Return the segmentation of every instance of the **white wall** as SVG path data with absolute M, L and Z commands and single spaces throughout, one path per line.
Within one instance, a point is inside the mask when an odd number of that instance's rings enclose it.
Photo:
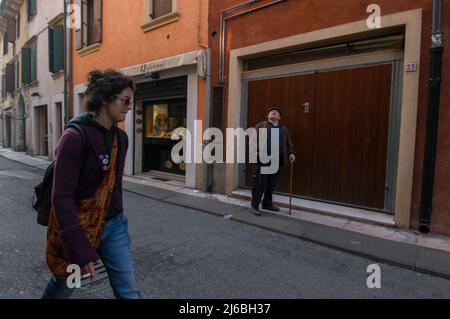
M 37 36 L 37 78 L 38 84 L 28 88 L 28 96 L 31 101 L 30 105 L 32 106 L 30 110 L 31 120 L 31 132 L 33 154 L 37 154 L 39 142 L 37 138 L 36 128 L 37 124 L 36 113 L 34 109 L 36 106 L 47 105 L 48 111 L 49 158 L 53 160 L 54 148 L 56 147 L 58 135 L 55 131 L 57 126 L 56 121 L 61 119 L 56 119 L 55 108 L 56 103 L 62 103 L 62 116 L 64 119 L 64 76 L 63 72 L 55 75 L 49 72 L 48 32 L 49 22 L 53 22 L 56 17 L 61 17 L 64 12 L 64 5 L 63 1 L 37 1 L 37 14 L 27 24 L 29 37 Z M 40 97 L 31 97 L 31 93 L 39 93 Z

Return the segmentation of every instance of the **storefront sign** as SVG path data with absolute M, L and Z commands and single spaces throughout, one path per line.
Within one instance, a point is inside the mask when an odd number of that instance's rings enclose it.
M 174 68 L 186 65 L 193 65 L 197 64 L 198 57 L 198 52 L 197 51 L 193 52 L 187 53 L 180 55 L 171 57 L 147 63 L 134 66 L 122 69 L 121 72 L 127 76 L 135 76 L 157 72 L 162 70 Z

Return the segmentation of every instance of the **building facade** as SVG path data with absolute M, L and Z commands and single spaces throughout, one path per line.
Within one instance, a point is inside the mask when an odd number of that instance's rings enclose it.
M 29 143 L 29 151 L 30 155 L 48 156 L 49 159 L 53 159 L 56 145 L 63 132 L 65 112 L 64 95 L 64 5 L 63 1 L 46 2 L 37 0 L 35 12 L 29 19 L 27 24 L 29 39 L 22 49 L 22 82 L 25 97 L 29 105 L 30 123 L 27 127 L 27 139 Z
M 2 123 L 2 143 L 3 147 L 12 148 L 17 151 L 27 151 L 26 128 L 27 108 L 21 84 L 21 49 L 28 39 L 26 24 L 28 17 L 28 1 L 12 0 L 14 1 L 3 1 L 0 5 L 0 29 L 2 41 L 2 65 L 0 66 L 2 79 L 1 84 L 2 90 L 2 94 L 0 106 L 0 120 Z
M 51 2 L 31 0 L 24 1 L 2 1 L 2 15 L 7 18 L 6 28 L 3 34 L 3 65 L 4 77 L 2 83 L 4 89 L 2 97 L 3 117 L 3 145 L 18 151 L 25 151 L 30 155 L 47 157 L 53 159 L 55 147 L 63 132 L 65 111 L 64 92 L 64 3 L 60 1 Z
M 375 8 L 372 1 L 359 0 L 341 1 L 262 0 L 258 1 L 225 0 L 210 2 L 209 30 L 212 55 L 213 125 L 224 127 L 251 127 L 263 119 L 268 106 L 275 105 L 282 109 L 282 120 L 291 131 L 298 156 L 294 169 L 294 192 L 298 206 L 305 209 L 324 211 L 338 215 L 343 211 L 352 211 L 361 216 L 391 216 L 393 225 L 403 228 L 418 228 L 428 91 L 427 86 L 432 13 L 432 1 L 415 0 L 404 2 L 380 0 Z M 443 81 L 431 231 L 435 233 L 450 234 L 449 193 L 450 136 L 448 132 L 450 116 L 449 85 Z M 215 189 L 229 195 L 248 196 L 251 183 L 251 167 L 237 164 L 215 165 Z M 283 168 L 277 192 L 281 195 L 288 193 L 288 168 Z M 450 7 L 444 2 L 444 42 L 448 43 Z M 450 54 L 447 49 L 444 53 L 443 75 L 450 72 Z M 379 12 L 381 16 L 379 26 L 375 15 Z
M 125 171 L 127 175 L 149 174 L 164 179 L 179 179 L 188 187 L 204 188 L 203 165 L 178 163 L 172 162 L 171 149 L 175 142 L 169 139 L 175 128 L 184 127 L 193 132 L 196 120 L 204 120 L 207 101 L 207 62 L 208 52 L 207 43 L 208 1 L 156 0 L 123 1 L 117 0 L 93 1 L 74 1 L 73 10 L 78 10 L 81 17 L 81 28 L 73 28 L 72 39 L 73 64 L 70 71 L 73 75 L 73 95 L 71 99 L 73 115 L 83 112 L 83 95 L 88 72 L 94 69 L 116 69 L 133 78 L 137 86 L 134 98 L 133 110 L 123 127 L 130 138 L 130 144 Z

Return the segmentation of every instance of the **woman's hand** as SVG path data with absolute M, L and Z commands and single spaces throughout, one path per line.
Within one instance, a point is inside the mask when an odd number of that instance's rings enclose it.
M 94 281 L 96 277 L 95 265 L 99 263 L 100 263 L 100 259 L 99 259 L 94 263 L 95 262 L 91 262 L 83 268 L 83 274 L 90 274 L 92 282 L 93 281 Z

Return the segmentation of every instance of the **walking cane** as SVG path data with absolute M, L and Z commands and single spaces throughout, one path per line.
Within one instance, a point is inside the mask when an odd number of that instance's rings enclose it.
M 289 196 L 290 194 L 289 201 L 289 215 L 291 215 L 292 205 L 292 194 L 293 176 L 293 163 L 291 160 L 290 165 L 290 179 Z

